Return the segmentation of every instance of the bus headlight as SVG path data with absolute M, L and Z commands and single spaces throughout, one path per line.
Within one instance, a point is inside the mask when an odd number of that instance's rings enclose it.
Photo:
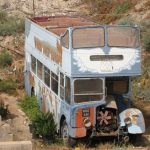
M 131 119 L 132 118 L 128 117 L 124 119 L 125 124 L 127 125 L 131 124 Z
M 88 118 L 84 118 L 83 122 L 85 127 L 88 128 L 90 128 L 92 124 L 91 123 L 90 119 Z

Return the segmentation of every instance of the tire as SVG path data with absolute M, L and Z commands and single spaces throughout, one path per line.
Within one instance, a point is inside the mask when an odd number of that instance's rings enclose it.
M 140 145 L 141 140 L 142 142 L 142 134 L 132 134 L 128 135 L 130 136 L 130 142 L 133 144 L 138 146 L 139 145 Z
M 64 144 L 64 145 L 68 146 L 73 147 L 76 145 L 76 139 L 69 136 L 69 131 L 68 126 L 66 122 L 66 120 L 64 120 L 61 126 L 61 136 L 63 140 Z

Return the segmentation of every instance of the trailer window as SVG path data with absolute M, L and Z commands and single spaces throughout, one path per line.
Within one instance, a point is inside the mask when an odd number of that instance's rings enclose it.
M 73 48 L 77 49 L 78 48 L 85 48 L 100 47 L 104 46 L 104 29 L 101 27 L 91 27 L 93 28 L 87 27 L 89 28 L 76 28 L 73 32 L 73 40 L 72 45 L 73 43 Z
M 139 30 L 137 28 L 129 27 L 108 27 L 107 31 L 108 37 L 108 44 L 109 46 L 113 46 L 124 47 L 135 48 L 139 47 L 140 43 L 139 45 Z
M 60 98 L 63 99 L 64 99 L 64 76 L 61 72 L 60 74 Z
M 52 72 L 51 73 L 51 85 L 52 91 L 56 93 L 57 95 L 58 93 L 58 76 Z
M 31 55 L 31 69 L 36 75 L 36 58 Z
M 69 79 L 66 75 L 65 82 L 65 99 L 68 104 L 70 104 L 71 100 L 71 90 L 70 81 L 70 77 Z
M 42 79 L 43 66 L 41 62 L 37 60 L 37 74 L 40 79 Z
M 102 99 L 103 97 L 103 81 L 100 79 L 77 79 L 79 80 L 75 80 L 74 83 L 74 101 L 77 103 L 83 102 L 94 101 L 98 101 Z
M 44 65 L 44 82 L 49 88 L 50 86 L 50 70 L 46 67 Z

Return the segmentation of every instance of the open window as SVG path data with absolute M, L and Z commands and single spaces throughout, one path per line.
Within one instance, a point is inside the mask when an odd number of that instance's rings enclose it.
M 107 78 L 106 79 L 106 84 L 107 90 L 107 94 L 111 95 L 116 94 L 124 94 L 128 93 L 129 87 L 129 77 L 109 77 Z

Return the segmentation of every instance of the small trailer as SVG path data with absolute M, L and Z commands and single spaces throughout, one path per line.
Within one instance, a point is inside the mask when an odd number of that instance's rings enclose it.
M 126 142 L 129 140 L 130 135 L 139 136 L 145 132 L 145 122 L 141 111 L 135 108 L 131 108 L 131 77 L 137 76 L 141 74 L 141 62 L 140 35 L 138 27 L 134 26 L 108 25 L 101 25 L 91 21 L 79 17 L 61 16 L 52 16 L 48 17 L 35 17 L 26 19 L 25 28 L 25 88 L 29 96 L 30 95 L 36 95 L 40 109 L 44 112 L 51 111 L 54 115 L 54 119 L 57 125 L 57 130 L 65 140 L 67 139 L 72 146 L 78 138 L 87 137 L 113 136 L 118 137 L 119 140 Z

